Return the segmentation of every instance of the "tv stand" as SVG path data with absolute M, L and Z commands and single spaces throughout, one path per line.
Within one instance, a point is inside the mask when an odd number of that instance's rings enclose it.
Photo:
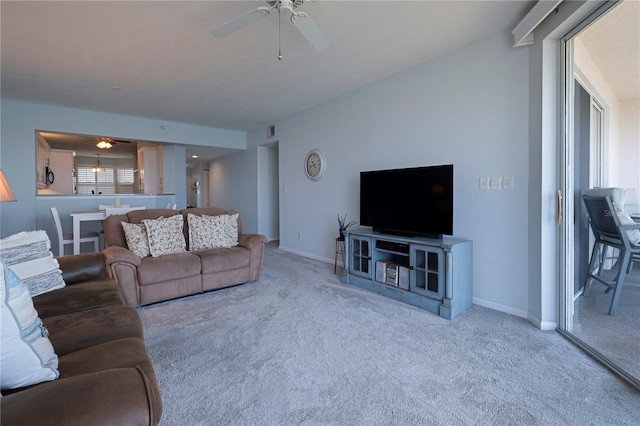
M 345 243 L 346 259 L 342 282 L 376 292 L 435 313 L 447 319 L 453 319 L 472 305 L 473 290 L 472 285 L 472 241 L 450 237 L 438 239 L 389 235 L 365 228 L 345 231 Z

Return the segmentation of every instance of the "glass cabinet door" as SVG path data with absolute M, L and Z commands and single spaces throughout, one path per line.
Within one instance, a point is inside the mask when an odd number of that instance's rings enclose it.
M 419 294 L 438 299 L 443 299 L 444 295 L 444 252 L 438 248 L 423 246 L 416 246 L 412 245 L 410 251 L 410 291 Z
M 359 235 L 351 235 L 350 238 L 351 253 L 350 266 L 351 271 L 350 272 L 356 275 L 371 279 L 372 275 L 372 270 L 371 266 L 372 262 L 371 251 L 371 238 L 358 236 Z

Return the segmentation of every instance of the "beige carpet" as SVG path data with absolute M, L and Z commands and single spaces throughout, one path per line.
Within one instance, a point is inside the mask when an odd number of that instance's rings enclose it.
M 398 425 L 429 424 L 440 425 L 586 425 L 636 425 L 640 416 L 640 395 L 555 332 L 540 332 L 523 319 L 476 306 L 451 322 L 433 314 L 339 282 L 331 265 L 289 254 L 271 246 L 267 250 L 262 280 L 228 289 L 141 308 L 147 345 L 156 369 L 164 404 L 163 425 Z

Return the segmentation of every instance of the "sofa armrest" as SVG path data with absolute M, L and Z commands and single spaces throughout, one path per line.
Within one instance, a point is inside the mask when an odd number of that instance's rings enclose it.
M 102 253 L 88 253 L 84 254 L 72 255 L 58 257 L 57 260 L 63 275 L 64 282 L 68 285 L 100 278 L 106 278 L 108 275 L 105 266 L 105 259 Z
M 126 304 L 133 307 L 139 306 L 139 287 L 137 271 L 137 267 L 141 265 L 142 259 L 131 251 L 122 247 L 116 246 L 112 246 L 106 248 L 103 252 L 107 263 L 110 276 L 117 282 L 121 289 Z
M 259 279 L 261 272 L 263 262 L 265 247 L 268 239 L 263 235 L 255 234 L 239 234 L 239 246 L 243 247 L 249 250 L 251 259 L 250 262 L 250 281 L 254 281 Z
M 122 262 L 129 263 L 137 267 L 141 264 L 141 258 L 135 254 L 131 251 L 122 247 L 115 246 L 111 246 L 106 248 L 103 252 L 107 266 L 117 262 Z
M 157 425 L 160 421 L 162 406 L 158 389 L 153 388 L 141 369 L 137 367 L 111 369 L 66 378 L 44 383 L 0 398 L 0 413 L 3 424 L 20 425 L 50 424 L 61 425 L 67 424 L 102 425 L 126 424 L 131 425 Z
M 238 237 L 239 242 L 239 246 L 252 250 L 254 245 L 259 244 L 267 244 L 267 239 L 264 235 L 254 234 L 240 234 Z

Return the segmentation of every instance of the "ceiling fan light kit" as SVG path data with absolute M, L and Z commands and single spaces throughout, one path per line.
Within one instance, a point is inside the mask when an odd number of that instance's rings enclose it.
M 97 141 L 98 141 L 96 145 L 98 148 L 107 150 L 108 149 L 112 148 L 115 143 L 114 143 L 112 139 L 108 138 L 98 138 Z
M 296 9 L 304 4 L 304 0 L 265 0 L 269 7 L 262 6 L 241 15 L 215 28 L 210 33 L 217 37 L 225 37 L 249 25 L 260 18 L 267 16 L 275 9 L 278 11 L 278 19 L 282 16 L 289 17 L 291 22 L 295 27 L 318 52 L 322 51 L 329 47 L 329 42 L 322 31 L 306 12 L 297 12 Z M 281 59 L 281 52 L 277 58 Z M 278 24 L 280 27 L 280 18 Z

